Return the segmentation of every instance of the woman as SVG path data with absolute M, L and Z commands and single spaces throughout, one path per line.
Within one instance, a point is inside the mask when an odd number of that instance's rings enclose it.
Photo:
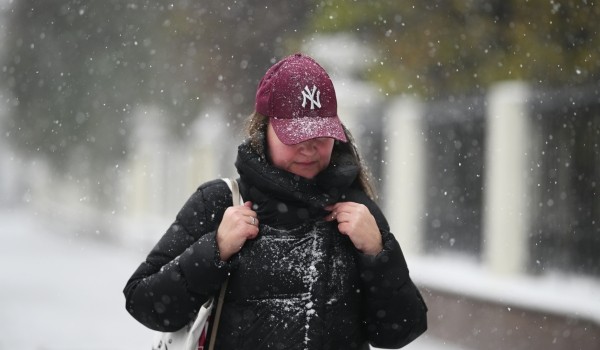
M 175 221 L 130 279 L 124 289 L 127 310 L 141 323 L 152 329 L 163 331 L 176 331 L 190 321 L 208 298 L 217 294 L 222 282 L 230 276 L 215 345 L 216 349 L 368 349 L 370 344 L 377 347 L 396 348 L 406 345 L 426 330 L 426 307 L 417 289 L 411 281 L 405 259 L 381 211 L 372 199 L 372 191 L 350 134 L 342 125 L 337 115 L 337 104 L 333 84 L 324 69 L 310 57 L 297 54 L 285 58 L 270 68 L 260 82 L 256 97 L 256 109 L 249 119 L 248 139 L 239 146 L 236 167 L 240 176 L 238 180 L 245 205 L 231 206 L 231 194 L 224 181 L 216 180 L 201 185 L 180 211 Z

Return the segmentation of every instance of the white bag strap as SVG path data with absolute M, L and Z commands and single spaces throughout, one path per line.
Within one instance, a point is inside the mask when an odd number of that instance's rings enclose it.
M 223 178 L 222 180 L 227 183 L 228 186 L 232 193 L 233 206 L 234 205 L 242 205 L 245 203 L 244 202 L 239 190 L 239 186 L 236 180 L 228 178 Z
M 227 278 L 223 284 L 221 288 L 214 316 L 213 326 L 210 338 L 209 350 L 214 350 L 216 340 L 216 336 L 223 304 L 225 294 L 229 278 Z M 221 179 L 226 182 L 228 186 L 232 193 L 232 205 L 243 205 L 244 203 L 239 191 L 239 186 L 236 180 L 226 178 Z

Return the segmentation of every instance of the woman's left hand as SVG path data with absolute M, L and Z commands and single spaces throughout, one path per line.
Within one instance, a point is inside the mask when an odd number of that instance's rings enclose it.
M 324 208 L 332 213 L 325 217 L 325 221 L 332 221 L 336 220 L 338 223 L 338 230 L 343 234 L 348 236 L 356 248 L 363 253 L 369 255 L 377 255 L 382 251 L 383 247 L 381 234 L 373 216 L 365 205 L 353 202 L 339 202 L 335 204 Z

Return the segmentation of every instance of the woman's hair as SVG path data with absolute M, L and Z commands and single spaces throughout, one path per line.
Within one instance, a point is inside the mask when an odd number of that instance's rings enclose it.
M 335 142 L 331 158 L 335 159 L 336 155 L 349 153 L 359 167 L 359 173 L 357 178 L 358 184 L 363 191 L 373 200 L 375 200 L 376 194 L 370 179 L 370 175 L 358 152 L 355 141 L 350 131 L 342 124 L 348 142 Z M 247 119 L 246 131 L 249 139 L 250 147 L 259 155 L 268 159 L 268 155 L 266 151 L 266 136 L 269 118 L 255 111 Z

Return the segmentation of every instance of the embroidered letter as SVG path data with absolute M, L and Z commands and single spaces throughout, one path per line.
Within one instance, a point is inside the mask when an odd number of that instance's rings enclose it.
M 320 97 L 320 92 L 314 84 L 311 92 L 307 85 L 302 92 L 303 99 L 302 106 L 302 107 L 306 107 L 307 100 L 309 100 L 311 104 L 310 108 L 312 111 L 315 107 L 320 108 L 321 108 Z M 315 97 L 315 93 L 316 91 L 316 95 Z

